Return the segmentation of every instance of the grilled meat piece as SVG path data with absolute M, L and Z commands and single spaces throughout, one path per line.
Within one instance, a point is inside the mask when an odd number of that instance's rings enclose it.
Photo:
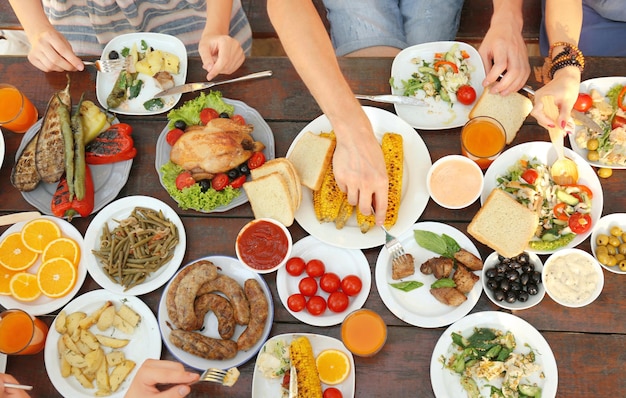
M 465 294 L 469 293 L 472 289 L 475 283 L 479 280 L 479 276 L 476 275 L 462 264 L 457 264 L 457 267 L 454 273 L 453 278 L 457 288 L 460 292 Z
M 483 261 L 472 253 L 464 249 L 461 249 L 454 254 L 454 258 L 459 262 L 466 266 L 469 270 L 475 271 L 482 270 L 483 266 Z
M 216 315 L 218 323 L 218 332 L 221 338 L 225 339 L 229 339 L 233 337 L 235 331 L 236 325 L 233 308 L 229 301 L 225 298 L 219 295 L 211 293 L 207 293 L 196 298 L 194 305 L 197 321 L 203 321 L 206 314 L 210 311 Z
M 198 290 L 197 295 L 200 295 L 217 291 L 222 292 L 228 299 L 233 307 L 236 322 L 240 325 L 247 325 L 250 320 L 250 305 L 245 295 L 244 290 L 238 283 L 237 281 L 230 277 L 225 275 L 220 275 L 218 278 L 206 283 Z
M 446 305 L 454 306 L 458 306 L 467 300 L 466 296 L 456 288 L 452 287 L 443 287 L 439 288 L 431 288 L 430 291 L 431 293 L 437 300 Z
M 169 338 L 172 343 L 177 347 L 193 355 L 199 356 L 206 359 L 219 360 L 229 359 L 235 357 L 237 353 L 237 343 L 232 340 L 218 339 L 212 338 L 193 331 L 186 331 L 178 329 L 171 332 Z
M 414 274 L 415 272 L 415 268 L 414 259 L 412 255 L 407 253 L 396 260 L 392 262 L 392 279 L 396 280 L 404 278 Z
M 247 279 L 244 284 L 244 291 L 247 299 L 250 304 L 250 320 L 247 327 L 237 340 L 238 349 L 245 351 L 251 349 L 261 337 L 268 317 L 269 309 L 267 298 L 259 282 L 255 279 Z
M 440 256 L 438 257 L 434 257 L 430 259 L 423 263 L 420 267 L 420 271 L 425 274 L 433 274 L 437 279 L 446 278 L 450 276 L 452 272 L 454 265 L 454 260 L 450 258 Z

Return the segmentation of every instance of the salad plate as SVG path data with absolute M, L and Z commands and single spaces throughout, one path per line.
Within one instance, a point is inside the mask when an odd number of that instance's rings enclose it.
M 435 328 L 448 325 L 460 319 L 470 312 L 477 302 L 482 292 L 482 281 L 477 281 L 472 289 L 467 295 L 467 300 L 458 306 L 449 306 L 438 301 L 430 292 L 430 285 L 436 281 L 435 275 L 424 275 L 419 269 L 419 265 L 429 259 L 440 255 L 421 247 L 414 238 L 414 230 L 430 231 L 439 235 L 445 234 L 454 239 L 460 247 L 465 249 L 480 258 L 480 254 L 477 248 L 467 236 L 455 228 L 446 224 L 435 222 L 421 222 L 413 225 L 411 229 L 397 237 L 407 253 L 413 256 L 416 267 L 414 274 L 401 280 L 405 281 L 416 280 L 424 285 L 407 293 L 389 285 L 400 281 L 391 278 L 391 256 L 384 246 L 377 257 L 375 275 L 377 289 L 385 306 L 398 318 L 412 325 L 425 328 Z M 481 271 L 473 271 L 476 275 L 481 276 Z
M 268 340 L 264 345 L 281 340 L 288 346 L 292 340 L 303 335 L 308 338 L 312 347 L 314 356 L 318 355 L 323 351 L 329 349 L 336 349 L 345 353 L 349 358 L 351 367 L 347 379 L 341 383 L 331 387 L 337 388 L 342 394 L 343 398 L 353 398 L 355 394 L 355 365 L 353 355 L 344 345 L 340 340 L 327 336 L 317 334 L 301 333 L 293 334 L 289 333 L 275 336 Z M 258 357 L 253 372 L 252 391 L 251 398 L 279 397 L 283 396 L 281 387 L 282 377 L 276 378 L 267 378 L 260 369 Z M 329 387 L 322 382 L 322 389 Z
M 481 196 L 481 204 L 484 204 L 491 191 L 498 186 L 497 179 L 508 172 L 509 168 L 513 166 L 523 157 L 530 159 L 535 158 L 540 162 L 546 165 L 551 165 L 556 161 L 557 157 L 556 152 L 551 142 L 530 142 L 517 145 L 510 148 L 504 152 L 490 165 L 485 174 L 484 183 L 484 187 Z M 603 193 L 601 184 L 597 175 L 587 161 L 582 157 L 568 148 L 564 148 L 564 152 L 565 156 L 573 160 L 577 165 L 579 176 L 578 183 L 585 185 L 592 191 L 593 195 L 590 215 L 592 222 L 592 227 L 597 223 L 602 215 L 603 203 Z M 587 231 L 577 235 L 568 245 L 560 247 L 557 250 L 565 247 L 569 248 L 576 247 L 591 235 L 593 227 Z M 527 247 L 527 252 L 533 252 L 537 254 L 552 254 L 555 250 L 534 250 Z
M 542 370 L 522 379 L 531 384 L 536 383 L 542 390 L 541 396 L 545 398 L 556 397 L 558 382 L 558 370 L 554 355 L 549 345 L 543 336 L 530 324 L 524 320 L 509 313 L 493 311 L 485 311 L 471 314 L 450 325 L 443 333 L 439 339 L 433 351 L 430 366 L 430 377 L 433 390 L 436 397 L 441 398 L 466 396 L 466 392 L 460 383 L 460 375 L 444 367 L 442 361 L 450 357 L 455 351 L 452 341 L 451 334 L 454 332 L 462 334 L 466 338 L 472 335 L 476 328 L 490 328 L 499 330 L 503 332 L 510 331 L 514 335 L 516 342 L 515 353 L 528 353 L 531 349 L 535 354 L 535 361 Z M 482 396 L 490 396 L 489 384 L 501 388 L 502 379 L 497 378 L 490 381 L 483 379 L 477 380 Z
M 154 291 L 168 282 L 178 269 L 185 254 L 186 246 L 186 233 L 181 219 L 171 207 L 157 199 L 145 196 L 129 196 L 111 203 L 96 215 L 89 225 L 85 235 L 84 246 L 88 252 L 100 249 L 100 241 L 105 223 L 111 231 L 119 225 L 119 221 L 123 220 L 130 216 L 135 207 L 143 207 L 162 212 L 163 216 L 175 224 L 177 228 L 179 242 L 176 246 L 173 256 L 169 262 L 165 264 L 158 270 L 148 276 L 144 282 L 127 290 L 121 285 L 113 281 L 103 270 L 100 260 L 94 255 L 87 256 L 86 265 L 90 275 L 102 288 L 113 293 L 136 296 L 145 294 Z
M 129 160 L 101 165 L 88 165 L 91 172 L 94 185 L 94 207 L 92 214 L 96 213 L 106 205 L 116 198 L 118 194 L 127 182 L 133 162 L 133 158 Z M 28 192 L 20 192 L 27 202 L 36 208 L 42 213 L 48 215 L 53 215 L 51 207 L 51 201 L 59 183 L 48 183 L 40 182 L 38 186 L 33 190 Z M 15 161 L 17 164 L 19 157 L 26 146 L 29 142 L 39 131 L 41 127 L 43 119 L 39 119 L 25 134 L 16 152 Z M 120 122 L 115 118 L 112 124 Z M 74 217 L 80 217 L 79 214 Z
M 176 86 L 185 84 L 188 64 L 186 46 L 177 38 L 170 35 L 148 32 L 122 34 L 114 38 L 106 45 L 101 56 L 101 60 L 106 60 L 110 51 L 116 51 L 121 54 L 124 48 L 130 49 L 133 45 L 137 46 L 138 51 L 145 52 L 142 48 L 142 42 L 153 49 L 164 51 L 176 55 L 179 60 L 179 74 L 172 74 Z M 139 95 L 133 99 L 124 101 L 119 107 L 109 110 L 118 114 L 133 115 L 150 115 L 164 113 L 173 108 L 180 99 L 182 94 L 167 96 L 163 98 L 164 106 L 156 110 L 145 110 L 143 103 L 153 98 L 153 95 L 163 90 L 157 84 L 155 78 L 139 73 L 139 77 L 144 83 Z M 107 73 L 97 72 L 96 81 L 96 94 L 99 102 L 103 108 L 108 109 L 107 99 L 117 81 L 118 73 Z
M 470 77 L 469 83 L 476 92 L 476 98 L 479 98 L 483 91 L 482 83 L 485 77 L 485 70 L 480 56 L 476 49 L 467 43 L 451 41 L 440 41 L 415 45 L 404 49 L 393 60 L 391 72 L 391 93 L 397 95 L 404 95 L 402 81 L 409 81 L 414 73 L 418 73 L 418 67 L 422 65 L 423 60 L 432 66 L 436 53 L 444 53 L 450 50 L 452 46 L 456 45 L 469 56 L 465 61 L 469 65 Z M 468 115 L 474 104 L 464 105 L 453 99 L 453 105 L 443 101 L 437 101 L 432 97 L 426 97 L 422 89 L 417 92 L 417 98 L 422 99 L 428 103 L 428 107 L 404 105 L 394 105 L 397 115 L 408 122 L 413 128 L 427 130 L 435 130 L 453 128 L 463 126 L 468 120 Z
M 306 274 L 295 277 L 289 274 L 284 266 L 278 269 L 276 277 L 277 290 L 284 307 L 296 318 L 302 322 L 319 327 L 336 325 L 341 323 L 349 313 L 362 307 L 366 300 L 370 291 L 371 283 L 371 273 L 367 259 L 361 250 L 340 248 L 321 241 L 310 235 L 293 244 L 291 257 L 300 257 L 306 261 L 317 259 L 321 260 L 326 267 L 326 272 L 334 272 L 341 278 L 351 274 L 356 275 L 361 279 L 362 285 L 360 293 L 354 297 L 350 297 L 350 302 L 347 309 L 340 313 L 331 312 L 328 308 L 322 315 L 316 316 L 312 315 L 305 309 L 299 312 L 290 311 L 287 303 L 289 296 L 299 292 L 298 283 Z M 316 294 L 321 296 L 326 300 L 329 294 L 319 288 Z
M 126 346 L 117 350 L 121 350 L 127 359 L 134 361 L 136 365 L 117 391 L 107 396 L 115 398 L 122 398 L 126 393 L 138 369 L 146 359 L 160 359 L 162 349 L 157 321 L 150 308 L 139 298 L 132 296 L 117 295 L 105 290 L 94 290 L 77 297 L 63 308 L 67 315 L 77 311 L 81 311 L 90 314 L 102 307 L 109 300 L 119 309 L 124 303 L 142 317 L 133 334 L 126 334 L 117 329 L 111 329 L 106 332 L 99 331 L 96 326 L 92 326 L 91 331 L 95 334 L 104 334 L 111 337 L 131 340 Z M 52 325 L 48 333 L 44 350 L 44 358 L 46 370 L 50 380 L 58 392 L 66 398 L 86 398 L 93 397 L 96 392 L 96 388 L 89 390 L 84 388 L 73 375 L 65 378 L 61 375 L 60 359 L 58 348 L 58 341 L 61 336 Z M 112 349 L 104 348 L 106 354 Z
M 593 89 L 597 90 L 601 95 L 605 96 L 612 87 L 616 85 L 626 85 L 626 77 L 602 77 L 585 80 L 586 81 L 581 82 L 579 92 L 582 93 L 589 93 Z M 611 164 L 601 161 L 592 161 L 587 159 L 588 150 L 580 146 L 576 138 L 581 130 L 585 129 L 584 126 L 576 124 L 574 132 L 575 133 L 567 135 L 572 149 L 575 152 L 588 162 L 591 166 L 615 169 L 626 169 L 626 161 L 621 164 Z M 592 117 L 591 113 L 587 113 L 588 116 Z
M 404 158 L 401 202 L 397 222 L 390 230 L 391 234 L 398 235 L 411 227 L 417 220 L 424 210 L 430 197 L 427 190 L 426 178 L 428 171 L 432 164 L 429 152 L 424 142 L 418 133 L 406 122 L 394 114 L 379 108 L 365 106 L 363 108 L 371 123 L 375 134 L 380 142 L 385 132 L 393 132 L 401 135 L 403 139 Z M 328 244 L 349 249 L 364 249 L 382 245 L 385 240 L 384 232 L 379 228 L 375 228 L 364 234 L 360 230 L 354 214 L 342 229 L 337 229 L 334 223 L 319 223 L 314 210 L 311 190 L 303 186 L 302 193 L 302 202 L 295 215 L 296 221 L 311 235 Z M 292 151 L 297 141 L 308 131 L 318 134 L 322 132 L 328 132 L 332 131 L 332 125 L 326 115 L 321 115 L 302 129 L 289 148 L 287 155 Z
M 592 253 L 597 260 L 597 249 L 598 247 L 597 240 L 598 235 L 603 234 L 610 236 L 611 227 L 618 226 L 624 231 L 626 231 L 626 213 L 612 213 L 604 216 L 594 225 L 590 240 Z M 619 265 L 612 266 L 608 266 L 598 261 L 599 264 L 608 271 L 618 274 L 626 274 L 626 271 L 621 270 Z M 619 238 L 620 242 L 624 242 L 623 235 Z
M 0 295 L 0 305 L 5 308 L 16 308 L 21 309 L 35 316 L 48 314 L 57 310 L 67 304 L 78 292 L 83 284 L 87 274 L 86 262 L 88 257 L 82 234 L 73 225 L 65 220 L 50 216 L 41 216 L 40 218 L 47 219 L 58 225 L 61 231 L 62 237 L 70 238 L 79 244 L 81 253 L 76 276 L 76 283 L 69 293 L 63 297 L 55 298 L 48 297 L 42 294 L 39 298 L 31 302 L 18 301 L 9 295 Z M 23 221 L 12 225 L 0 236 L 0 241 L 8 235 L 12 233 L 21 231 L 27 221 Z M 42 263 L 40 254 L 37 260 L 26 272 L 36 274 Z
M 255 140 L 262 142 L 265 146 L 263 153 L 267 160 L 275 158 L 275 143 L 272 131 L 267 123 L 257 111 L 241 101 L 222 98 L 227 103 L 235 107 L 234 113 L 243 117 L 247 123 L 253 125 L 254 129 L 251 133 Z M 170 161 L 171 146 L 167 143 L 166 138 L 170 128 L 166 125 L 158 138 L 156 146 L 155 166 L 162 186 L 167 189 L 164 183 L 161 167 Z M 240 189 L 240 194 L 227 205 L 218 207 L 209 211 L 197 208 L 192 209 L 201 212 L 225 212 L 248 202 L 247 196 L 244 190 Z
M 169 339 L 173 324 L 168 315 L 166 300 L 168 291 L 175 277 L 171 279 L 166 287 L 159 303 L 157 314 L 159 326 L 163 342 L 170 352 L 177 360 L 190 367 L 203 371 L 212 367 L 222 369 L 241 366 L 255 356 L 268 337 L 272 327 L 274 312 L 272 296 L 269 287 L 261 275 L 245 267 L 235 258 L 223 256 L 211 256 L 195 260 L 186 267 L 200 260 L 210 261 L 218 267 L 220 275 L 226 275 L 236 280 L 241 287 L 247 279 L 256 279 L 262 287 L 268 302 L 268 315 L 262 335 L 253 347 L 247 351 L 239 351 L 234 358 L 222 360 L 212 360 L 193 355 L 175 346 Z M 204 328 L 197 332 L 209 337 L 220 339 L 217 329 L 217 317 L 209 310 L 204 321 Z M 236 341 L 246 328 L 246 326 L 237 325 L 232 339 Z

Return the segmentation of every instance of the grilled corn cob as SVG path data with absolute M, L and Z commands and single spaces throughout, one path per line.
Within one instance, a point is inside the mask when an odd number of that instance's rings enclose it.
M 334 222 L 338 217 L 342 204 L 346 199 L 347 195 L 340 190 L 335 180 L 332 166 L 332 162 L 326 170 L 323 182 L 319 190 L 313 192 L 313 200 L 314 208 L 317 219 L 321 222 Z M 334 140 L 335 136 L 333 132 L 328 133 L 321 133 L 320 135 Z
M 348 220 L 351 216 L 354 210 L 354 206 L 349 204 L 346 195 L 344 195 L 344 198 L 340 206 L 338 214 L 336 220 L 335 218 L 335 223 L 336 229 L 342 229 L 345 225 Z
M 302 336 L 294 339 L 290 345 L 290 356 L 291 364 L 295 367 L 297 376 L 298 398 L 322 398 L 322 389 L 311 344 L 307 337 Z

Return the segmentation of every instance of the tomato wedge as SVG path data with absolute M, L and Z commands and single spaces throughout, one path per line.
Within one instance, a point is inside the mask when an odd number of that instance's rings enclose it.
M 526 169 L 522 174 L 521 176 L 523 180 L 530 184 L 534 184 L 539 175 L 536 169 Z
M 590 229 L 592 225 L 592 221 L 590 215 L 576 212 L 569 217 L 568 225 L 572 231 L 576 234 L 582 234 L 586 232 Z
M 587 194 L 588 198 L 591 199 L 593 198 L 593 193 L 590 188 L 585 185 L 577 184 L 571 184 L 567 185 L 564 185 L 568 187 L 573 187 L 577 188 L 583 192 Z
M 559 220 L 566 221 L 570 218 L 569 217 L 565 211 L 567 206 L 567 204 L 563 202 L 558 202 L 553 208 L 553 213 L 555 217 Z

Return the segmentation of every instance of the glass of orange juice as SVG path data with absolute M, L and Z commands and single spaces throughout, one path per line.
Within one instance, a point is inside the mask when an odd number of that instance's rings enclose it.
M 38 120 L 38 114 L 37 110 L 30 100 L 19 90 L 14 86 L 7 84 L 0 84 L 0 126 L 4 127 L 17 133 L 24 133 Z
M 39 352 L 44 348 L 48 327 L 44 322 L 20 309 L 9 309 L 0 313 L 0 352 L 9 355 L 22 355 L 35 354 Z
M 461 136 L 461 149 L 463 155 L 475 161 L 483 170 L 487 169 L 490 165 L 504 149 L 506 142 L 506 134 L 504 128 L 496 119 L 486 116 L 478 116 L 469 120 L 462 129 Z
M 373 356 L 380 351 L 386 341 L 387 335 L 387 328 L 385 323 L 379 314 L 369 309 L 359 309 L 349 314 L 344 320 L 342 324 L 341 331 L 342 340 L 345 346 L 355 355 L 365 357 Z

